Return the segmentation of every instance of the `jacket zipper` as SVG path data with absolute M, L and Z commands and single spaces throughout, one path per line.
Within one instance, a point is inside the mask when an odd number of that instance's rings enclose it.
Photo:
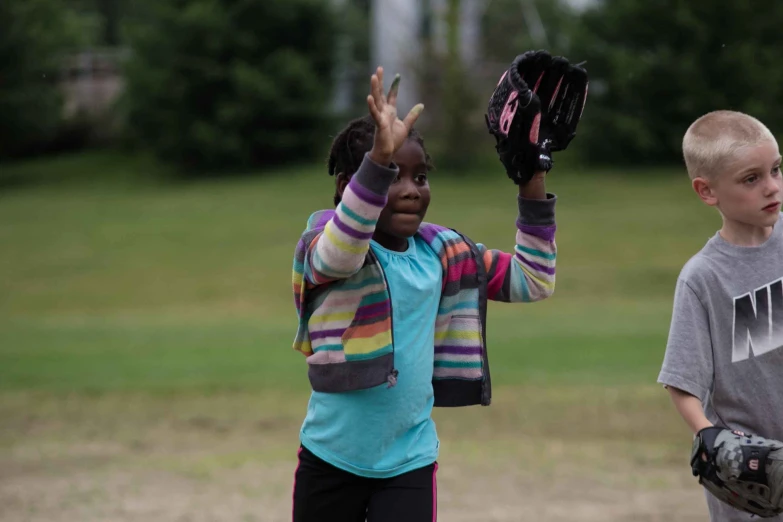
M 486 272 L 478 248 L 471 247 L 477 264 L 477 276 L 479 288 L 479 315 L 480 329 L 482 352 L 483 372 L 481 396 L 481 405 L 488 406 L 491 402 L 491 380 L 489 366 L 486 338 L 487 296 L 487 287 Z

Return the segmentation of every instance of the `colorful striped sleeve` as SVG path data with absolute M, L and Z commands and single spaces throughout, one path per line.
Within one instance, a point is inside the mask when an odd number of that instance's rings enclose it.
M 353 176 L 345 190 L 332 218 L 328 221 L 322 231 L 307 246 L 303 269 L 306 281 L 313 285 L 323 284 L 334 280 L 347 278 L 356 273 L 363 265 L 379 216 L 387 201 L 388 190 L 399 171 L 395 164 L 387 167 L 376 164 L 366 154 L 359 169 Z
M 554 195 L 548 194 L 546 200 L 532 200 L 518 197 L 519 217 L 517 221 L 516 244 L 513 255 L 499 250 L 489 249 L 481 244 L 477 245 L 482 253 L 488 277 L 488 297 L 493 300 L 507 302 L 532 302 L 542 300 L 550 296 L 554 292 L 556 255 L 554 207 L 557 199 Z

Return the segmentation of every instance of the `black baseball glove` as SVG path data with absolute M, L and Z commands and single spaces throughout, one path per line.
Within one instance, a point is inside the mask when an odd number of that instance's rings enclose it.
M 565 150 L 573 138 L 584 107 L 588 86 L 587 72 L 578 65 L 571 65 L 564 57 L 552 57 L 547 51 L 529 51 L 516 57 L 508 70 L 503 74 L 490 99 L 485 119 L 490 133 L 496 137 L 496 149 L 509 177 L 517 184 L 526 184 L 536 171 L 549 171 L 553 164 L 551 152 Z
M 709 427 L 699 431 L 694 441 L 690 461 L 693 475 L 699 477 L 699 482 L 713 495 L 720 500 L 740 510 L 762 517 L 775 517 L 783 512 L 783 443 L 778 441 L 717 427 Z

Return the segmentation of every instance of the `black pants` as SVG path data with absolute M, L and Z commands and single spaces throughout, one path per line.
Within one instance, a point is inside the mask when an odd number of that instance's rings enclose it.
M 293 522 L 392 522 L 434 522 L 437 518 L 437 490 L 436 481 L 437 463 L 388 479 L 377 479 L 361 477 L 339 469 L 321 460 L 302 446 L 299 451 L 299 461 L 295 474 L 293 501 Z

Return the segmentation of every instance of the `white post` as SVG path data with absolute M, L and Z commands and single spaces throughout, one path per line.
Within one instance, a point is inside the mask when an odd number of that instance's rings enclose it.
M 385 78 L 385 91 L 388 89 L 395 74 L 399 73 L 402 77 L 398 98 L 399 113 L 404 116 L 413 105 L 419 102 L 414 71 L 411 65 L 419 60 L 421 17 L 420 3 L 416 0 L 373 0 L 370 10 L 371 46 L 370 53 L 371 59 L 369 75 L 379 66 L 383 66 Z

